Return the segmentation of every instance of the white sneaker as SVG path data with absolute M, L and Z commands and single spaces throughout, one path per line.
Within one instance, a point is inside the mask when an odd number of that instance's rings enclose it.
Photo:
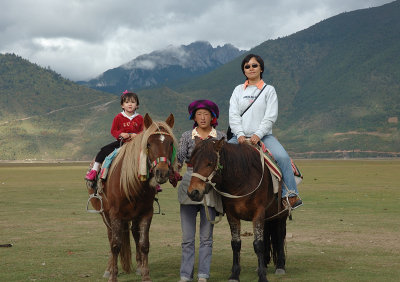
M 198 282 L 207 282 L 207 279 L 205 278 L 200 278 L 199 277 Z

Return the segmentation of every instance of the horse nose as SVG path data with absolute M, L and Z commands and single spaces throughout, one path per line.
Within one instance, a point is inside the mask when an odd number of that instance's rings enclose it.
M 161 184 L 165 183 L 168 179 L 168 170 L 160 169 L 156 169 L 155 172 L 155 176 L 157 180 L 157 182 Z
M 157 169 L 156 172 L 156 176 L 160 178 L 166 178 L 168 175 L 168 171 L 159 169 Z
M 188 191 L 188 196 L 194 201 L 200 201 L 200 193 L 199 191 L 195 189 L 196 190 L 193 190 L 190 194 Z

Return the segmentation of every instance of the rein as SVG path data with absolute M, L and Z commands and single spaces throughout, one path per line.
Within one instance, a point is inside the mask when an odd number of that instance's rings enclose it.
M 220 156 L 219 152 L 216 152 L 217 156 L 217 162 L 215 167 L 211 174 L 207 177 L 205 177 L 198 173 L 192 173 L 192 177 L 193 176 L 198 178 L 207 184 L 209 184 L 213 187 L 216 192 L 225 197 L 234 199 L 241 198 L 248 196 L 252 194 L 256 191 L 257 191 L 261 184 L 263 179 L 264 173 L 264 160 L 263 153 L 261 148 L 258 149 L 260 156 L 262 167 L 262 172 L 260 180 L 257 186 L 250 192 L 244 195 L 234 195 L 224 192 L 221 191 L 216 188 L 216 183 L 215 183 L 211 181 L 212 179 L 220 168 L 222 167 L 220 163 Z

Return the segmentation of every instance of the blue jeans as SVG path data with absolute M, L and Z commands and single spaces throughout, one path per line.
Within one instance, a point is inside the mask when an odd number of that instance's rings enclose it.
M 261 140 L 270 151 L 277 162 L 282 172 L 283 185 L 282 186 L 282 197 L 298 195 L 299 194 L 295 180 L 290 158 L 288 154 L 283 147 L 276 138 L 272 135 L 265 135 Z M 235 134 L 227 143 L 238 144 L 237 136 L 236 138 Z
M 195 243 L 196 221 L 197 213 L 200 212 L 200 238 L 199 255 L 198 278 L 204 278 L 208 279 L 210 275 L 210 267 L 212 254 L 213 238 L 213 225 L 207 220 L 204 206 L 200 204 L 198 205 L 180 205 L 180 210 L 182 233 L 182 255 L 180 273 L 180 277 L 186 280 L 192 280 L 194 271 L 195 249 Z M 215 220 L 215 209 L 212 207 L 208 207 L 211 220 Z

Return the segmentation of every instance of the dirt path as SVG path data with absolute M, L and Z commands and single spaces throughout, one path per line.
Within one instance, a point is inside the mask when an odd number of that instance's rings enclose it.
M 33 118 L 41 116 L 50 115 L 54 113 L 68 109 L 70 109 L 82 107 L 97 103 L 100 99 L 99 100 L 91 102 L 84 104 L 77 105 L 73 106 L 69 106 L 54 110 L 51 111 L 40 115 L 37 115 L 21 118 L 8 121 L 2 122 L 0 124 L 1 125 L 7 124 L 12 122 L 28 120 Z M 96 107 L 104 107 L 118 100 L 120 98 L 117 98 L 102 104 L 98 105 L 94 106 Z

